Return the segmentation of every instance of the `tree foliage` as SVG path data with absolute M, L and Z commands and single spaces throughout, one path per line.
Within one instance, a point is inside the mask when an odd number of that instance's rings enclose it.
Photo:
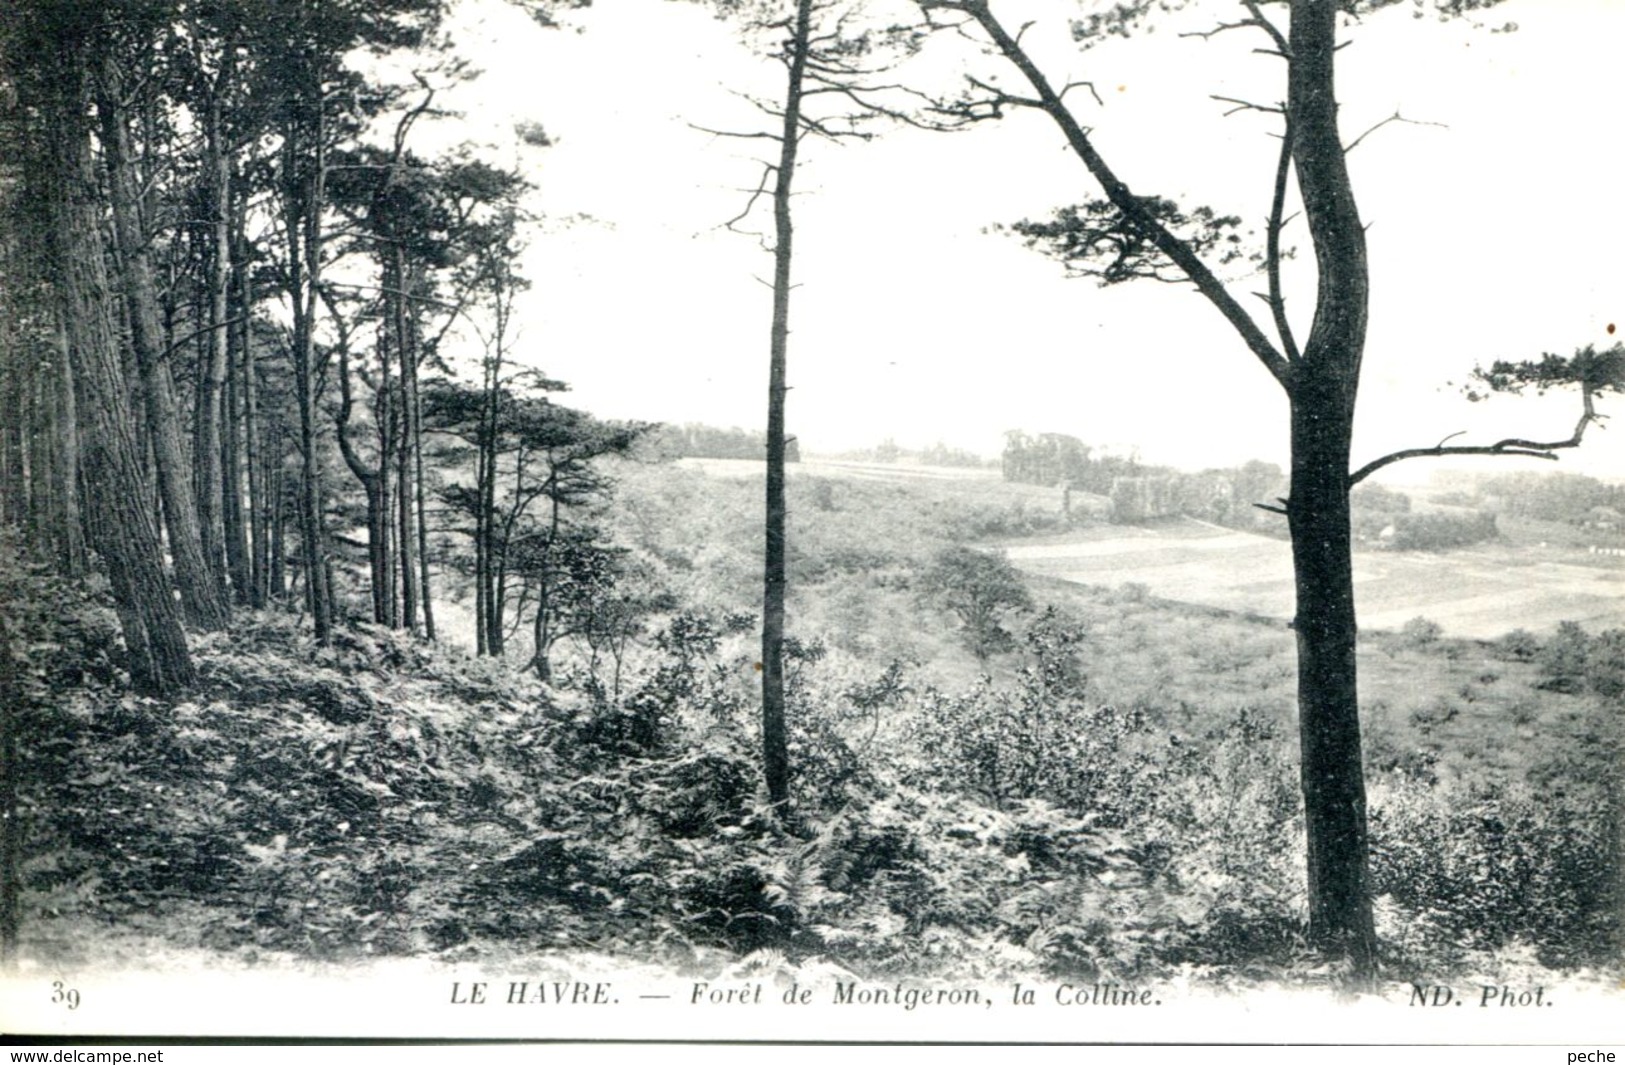
M 1032 600 L 1017 570 L 1000 555 L 964 546 L 953 546 L 940 551 L 923 577 L 922 589 L 958 617 L 965 643 L 980 660 L 1015 647 L 1015 639 L 1005 624 L 1010 614 L 1032 610 Z

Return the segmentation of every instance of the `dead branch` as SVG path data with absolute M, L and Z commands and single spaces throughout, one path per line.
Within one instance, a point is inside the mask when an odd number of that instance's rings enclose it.
M 1281 266 L 1280 235 L 1285 223 L 1283 215 L 1291 162 L 1292 141 L 1290 119 L 1284 125 L 1272 198 L 1272 204 L 1266 232 L 1266 259 L 1269 293 L 1267 301 L 1288 362 L 1296 362 L 1301 356 L 1286 315 L 1281 285 Z
M 962 12 L 975 21 L 1004 58 L 1017 68 L 1037 94 L 1037 101 L 1025 101 L 1024 106 L 1036 105 L 1051 116 L 1064 133 L 1068 143 L 1118 210 L 1148 235 L 1150 242 L 1164 254 L 1235 329 L 1247 346 L 1283 388 L 1291 387 L 1292 365 L 1189 244 L 1169 230 L 1111 168 L 1040 69 L 990 10 L 986 0 L 918 0 L 923 10 L 949 10 Z M 1017 104 L 1001 91 L 995 90 L 994 111 L 1003 103 Z M 967 120 L 978 116 L 966 114 Z
M 687 123 L 691 129 L 718 137 L 742 139 L 760 139 L 777 140 L 777 134 L 759 131 L 747 132 L 720 130 L 691 123 Z
M 1508 438 L 1489 445 L 1448 445 L 1447 441 L 1463 434 L 1458 432 L 1446 437 L 1433 447 L 1406 449 L 1387 454 L 1358 469 L 1348 479 L 1351 488 L 1382 468 L 1404 460 L 1415 458 L 1454 455 L 1531 457 L 1555 462 L 1560 457 L 1552 452 L 1579 447 L 1587 426 L 1594 422 L 1600 423 L 1604 417 L 1595 412 L 1593 390 L 1588 384 L 1581 383 L 1583 411 L 1570 438 L 1554 441 L 1536 441 L 1520 438 Z
M 1268 114 L 1285 114 L 1285 107 L 1273 105 L 1262 105 L 1253 102 L 1215 94 L 1209 97 L 1214 100 L 1236 105 L 1224 113 L 1226 117 L 1239 112 L 1250 110 Z
M 744 207 L 739 214 L 723 223 L 719 228 L 724 228 L 734 232 L 744 232 L 736 228 L 737 223 L 743 221 L 752 211 L 755 204 L 762 196 L 766 195 L 770 178 L 775 176 L 778 168 L 771 164 L 763 164 L 763 170 L 756 187 L 752 190 Z M 760 237 L 760 234 L 746 234 Z
M 1445 123 L 1408 119 L 1403 117 L 1397 109 L 1394 114 L 1378 122 L 1363 132 L 1344 148 L 1345 155 L 1351 152 L 1372 133 L 1390 123 L 1398 123 L 1441 128 L 1449 128 Z
M 1099 106 L 1104 106 L 1103 101 L 1092 81 L 1078 80 L 1066 84 L 1058 92 L 1058 98 L 1063 100 L 1069 91 L 1075 88 L 1086 87 Z

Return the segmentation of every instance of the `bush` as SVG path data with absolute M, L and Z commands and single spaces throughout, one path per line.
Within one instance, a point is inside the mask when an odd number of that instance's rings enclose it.
M 1584 691 L 1587 685 L 1591 640 L 1580 624 L 1570 621 L 1560 623 L 1555 633 L 1540 650 L 1536 660 L 1542 679 L 1537 686 L 1545 690 L 1568 694 L 1576 694 Z
M 1619 928 L 1619 890 L 1616 829 L 1606 808 L 1570 806 L 1522 791 L 1492 796 L 1390 777 L 1371 788 L 1372 893 L 1387 896 L 1407 914 L 1404 946 L 1428 956 L 1411 959 L 1441 972 L 1467 951 L 1500 949 L 1517 942 L 1533 943 L 1544 964 L 1569 966 L 1600 963 L 1613 956 Z
M 1421 616 L 1408 620 L 1399 630 L 1399 640 L 1402 645 L 1414 649 L 1422 649 L 1437 643 L 1444 629 L 1436 622 Z
M 1374 538 L 1384 529 L 1411 512 L 1411 498 L 1405 494 L 1374 483 L 1359 485 L 1350 493 L 1351 529 L 1357 537 L 1364 539 Z
M 1593 691 L 1606 698 L 1617 699 L 1625 695 L 1625 629 L 1612 629 L 1599 634 L 1593 641 L 1588 651 L 1587 671 L 1589 685 Z
M 1506 634 L 1492 644 L 1495 655 L 1507 661 L 1526 662 L 1533 661 L 1541 652 L 1541 642 L 1536 636 L 1520 627 Z
M 1395 531 L 1391 546 L 1398 549 L 1436 551 L 1480 542 L 1495 538 L 1498 534 L 1494 512 L 1482 512 L 1466 515 L 1442 511 L 1423 513 L 1398 515 L 1392 523 Z
M 1032 601 L 1019 572 L 1001 555 L 957 545 L 940 550 L 922 581 L 922 589 L 959 617 L 965 642 L 977 657 L 984 660 L 993 654 L 1009 650 L 1015 646 L 1014 637 L 1003 624 L 1009 614 L 1032 610 Z

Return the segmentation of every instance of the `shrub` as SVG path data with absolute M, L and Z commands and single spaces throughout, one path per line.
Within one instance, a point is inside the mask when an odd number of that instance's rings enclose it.
M 1542 646 L 1540 640 L 1533 634 L 1524 629 L 1520 628 L 1507 633 L 1492 644 L 1495 655 L 1505 660 L 1520 662 L 1532 661 L 1539 655 Z
M 1374 483 L 1368 483 L 1358 487 L 1350 493 L 1351 529 L 1358 538 L 1371 538 L 1377 536 L 1381 531 L 1412 510 L 1410 496 Z
M 1421 616 L 1408 620 L 1400 629 L 1399 636 L 1401 644 L 1408 647 L 1418 649 L 1427 647 L 1436 643 L 1444 631 L 1438 623 Z
M 1003 623 L 1009 614 L 1032 610 L 1032 601 L 1018 571 L 1002 556 L 959 545 L 940 550 L 922 581 L 923 590 L 959 617 L 966 645 L 981 659 L 1014 648 L 1014 638 Z
M 1567 694 L 1576 694 L 1586 689 L 1590 654 L 1590 639 L 1580 624 L 1570 621 L 1560 623 L 1555 633 L 1540 650 L 1536 660 L 1542 679 L 1538 685 L 1542 689 Z
M 1451 722 L 1459 716 L 1460 708 L 1452 698 L 1440 694 L 1412 712 L 1410 716 L 1412 723 L 1424 732 L 1435 726 Z
M 1593 640 L 1588 652 L 1588 683 L 1593 691 L 1606 698 L 1615 699 L 1625 696 L 1625 629 L 1611 629 L 1600 634 Z
M 1620 901 L 1615 828 L 1608 810 L 1568 805 L 1521 790 L 1496 796 L 1388 777 L 1372 787 L 1371 821 L 1373 894 L 1386 895 L 1407 914 L 1411 940 L 1433 954 L 1419 961 L 1445 969 L 1462 951 L 1498 949 L 1519 941 L 1533 944 L 1546 965 L 1596 964 L 1610 956 L 1617 939 Z
M 1395 531 L 1391 545 L 1397 549 L 1434 551 L 1472 544 L 1492 539 L 1498 535 L 1494 513 L 1482 512 L 1466 515 L 1442 511 L 1399 515 L 1392 523 Z

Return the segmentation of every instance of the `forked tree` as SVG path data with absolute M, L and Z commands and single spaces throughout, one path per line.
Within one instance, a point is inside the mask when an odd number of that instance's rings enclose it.
M 1492 390 L 1514 390 L 1526 384 L 1579 386 L 1583 411 L 1572 435 L 1562 440 L 1508 439 L 1481 445 L 1443 443 L 1399 451 L 1352 469 L 1351 442 L 1361 362 L 1366 345 L 1370 280 L 1366 237 L 1345 158 L 1352 145 L 1339 128 L 1335 70 L 1341 20 L 1392 5 L 1396 0 L 1247 0 L 1231 6 L 1235 16 L 1205 31 L 1255 33 L 1263 51 L 1284 64 L 1284 102 L 1272 105 L 1236 103 L 1277 117 L 1281 137 L 1262 256 L 1268 325 L 1260 325 L 1219 273 L 1235 253 L 1238 220 L 1135 191 L 1100 151 L 1074 103 L 1093 94 L 1087 81 L 1058 86 L 1038 67 L 1023 42 L 1024 27 L 1013 29 L 995 13 L 992 0 L 917 0 L 929 20 L 977 41 L 998 63 L 1017 70 L 1028 88 L 1007 92 L 990 77 L 972 77 L 962 97 L 938 102 L 945 125 L 961 125 L 1029 108 L 1049 116 L 1103 195 L 1057 212 L 1052 220 L 1015 226 L 1030 242 L 1065 262 L 1069 270 L 1111 283 L 1144 277 L 1190 284 L 1210 304 L 1283 390 L 1290 404 L 1290 492 L 1279 508 L 1290 528 L 1295 586 L 1302 788 L 1307 824 L 1310 937 L 1326 955 L 1344 962 L 1355 983 L 1369 983 L 1376 975 L 1377 949 L 1367 875 L 1367 822 L 1357 695 L 1356 624 L 1352 571 L 1349 496 L 1354 485 L 1388 464 L 1409 458 L 1448 455 L 1516 455 L 1552 458 L 1557 450 L 1578 446 L 1587 426 L 1597 419 L 1595 398 L 1623 386 L 1618 350 L 1518 364 L 1497 364 L 1478 375 Z M 1309 331 L 1300 338 L 1290 324 L 1282 291 L 1282 234 L 1294 185 L 1311 241 L 1318 286 Z M 1072 23 L 1073 38 L 1083 47 L 1140 29 L 1148 18 L 1188 4 L 1179 0 L 1129 0 Z M 1499 0 L 1439 0 L 1435 5 L 1445 16 L 1492 5 Z

